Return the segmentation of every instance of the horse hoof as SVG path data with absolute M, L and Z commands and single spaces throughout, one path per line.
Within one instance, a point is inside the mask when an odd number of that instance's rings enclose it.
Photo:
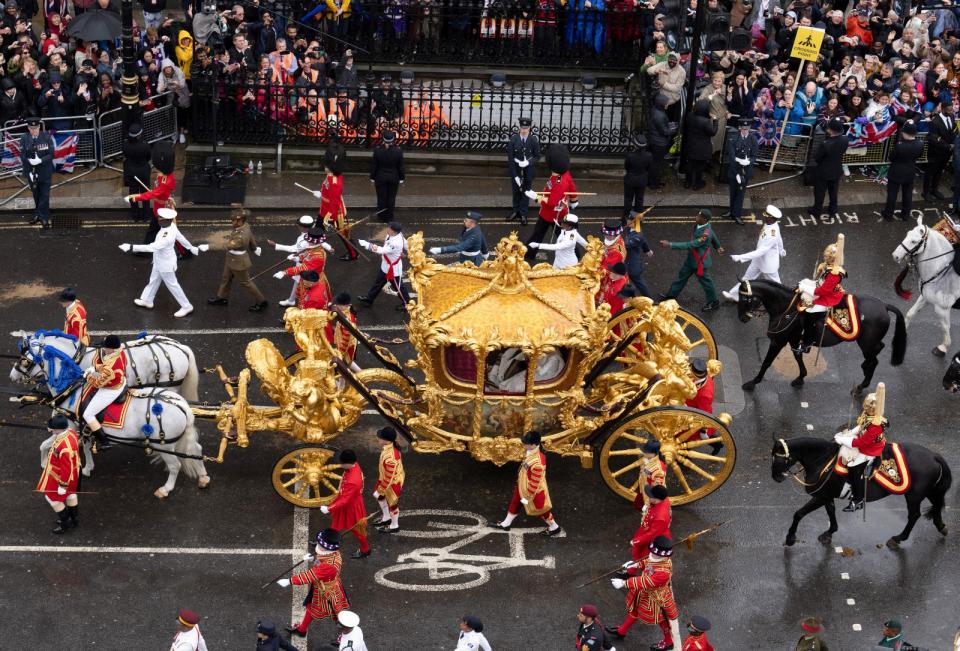
M 154 493 L 155 497 L 162 499 L 168 498 L 169 494 L 163 487 L 157 489 Z
M 796 537 L 794 536 L 788 536 L 784 542 L 784 546 L 791 546 L 795 545 L 796 541 Z
M 746 391 L 753 391 L 756 385 L 756 382 L 751 380 L 744 383 L 741 388 Z
M 208 487 L 210 482 L 210 476 L 203 476 L 198 479 L 198 486 L 200 489 L 204 489 Z
M 947 536 L 948 534 L 948 530 L 947 526 L 944 524 L 937 527 L 938 532 L 943 536 Z
M 792 387 L 798 387 L 803 386 L 805 381 L 803 377 L 799 377 L 795 379 L 790 383 Z
M 818 541 L 825 545 L 830 545 L 832 541 L 832 534 L 828 533 L 819 534 Z
M 944 357 L 946 353 L 946 351 L 941 349 L 938 345 L 937 347 L 936 347 L 932 350 L 932 354 L 935 356 L 940 357 Z
M 895 537 L 891 537 L 886 543 L 886 546 L 890 549 L 895 550 L 900 549 L 899 540 Z

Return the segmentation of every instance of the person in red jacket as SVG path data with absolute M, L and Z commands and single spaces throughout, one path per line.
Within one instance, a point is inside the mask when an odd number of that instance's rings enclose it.
M 691 372 L 694 383 L 697 388 L 697 394 L 686 402 L 687 406 L 712 414 L 714 413 L 714 406 L 715 389 L 714 376 L 721 371 L 721 363 L 717 360 L 708 361 L 702 358 L 697 358 L 690 361 Z M 705 428 L 699 432 L 700 439 L 708 439 L 713 437 L 716 432 L 716 428 Z M 721 442 L 715 442 L 710 444 L 711 454 L 717 454 L 722 447 Z M 712 364 L 715 368 L 710 368 Z
M 660 642 L 649 647 L 653 651 L 673 649 L 673 640 L 680 641 L 679 628 L 679 615 L 672 590 L 672 541 L 664 537 L 657 537 L 649 546 L 650 553 L 646 559 L 640 561 L 638 574 L 625 580 L 618 578 L 611 579 L 611 583 L 615 589 L 627 588 L 626 604 L 627 614 L 620 627 L 607 626 L 604 630 L 616 639 L 623 639 L 635 622 L 658 625 L 663 633 L 663 638 Z
M 540 517 L 549 527 L 542 534 L 551 537 L 563 532 L 552 514 L 552 505 L 546 479 L 546 457 L 540 445 L 542 438 L 538 431 L 529 431 L 520 439 L 525 451 L 525 456 L 520 465 L 517 481 L 506 517 L 497 526 L 501 529 L 507 531 L 511 528 L 512 523 L 519 514 L 522 505 L 528 515 Z
M 296 264 L 284 270 L 279 271 L 274 274 L 274 278 L 279 280 L 285 278 L 299 278 L 303 281 L 303 272 L 310 270 L 317 272 L 318 278 L 315 282 L 324 286 L 326 293 L 325 299 L 320 309 L 324 309 L 333 297 L 332 291 L 324 271 L 326 262 L 326 251 L 332 251 L 332 247 L 326 243 L 326 236 L 320 228 L 311 228 L 304 239 L 305 249 L 297 254 Z M 301 300 L 307 288 L 301 283 L 297 283 L 296 293 L 297 303 L 301 308 Z
M 843 510 L 847 512 L 855 511 L 863 508 L 865 495 L 865 479 L 869 479 L 874 461 L 881 457 L 886 444 L 885 431 L 888 421 L 884 418 L 885 398 L 885 383 L 879 382 L 875 392 L 868 394 L 863 403 L 862 411 L 854 428 L 835 435 L 835 441 L 841 445 L 840 457 L 850 470 L 848 477 L 852 495 L 850 502 Z
M 347 328 L 338 321 L 330 320 L 325 327 L 325 335 L 328 341 L 343 360 L 354 371 L 359 371 L 360 367 L 355 362 L 357 347 L 357 339 Z M 342 292 L 328 305 L 326 309 L 338 312 L 356 327 L 357 324 L 357 316 L 351 304 L 351 297 L 349 293 Z
M 347 210 L 343 197 L 344 184 L 343 173 L 346 160 L 346 152 L 343 146 L 337 142 L 330 145 L 325 154 L 325 177 L 320 190 L 314 192 L 314 196 L 320 200 L 317 223 L 334 230 L 347 249 L 347 253 L 338 259 L 345 261 L 352 261 L 358 259 L 358 253 L 350 240 L 350 226 L 347 220 Z
M 528 246 L 532 242 L 541 243 L 549 230 L 557 225 L 571 210 L 578 206 L 575 183 L 569 172 L 570 160 L 569 151 L 562 145 L 554 144 L 547 149 L 546 160 L 551 172 L 543 191 L 538 193 L 531 190 L 526 193 L 529 198 L 539 203 L 539 215 L 532 234 L 526 242 L 528 248 L 524 259 L 531 265 L 536 262 L 537 250 Z
M 836 242 L 827 246 L 823 253 L 823 262 L 818 265 L 814 279 L 805 279 L 800 281 L 798 288 L 801 294 L 801 299 L 798 303 L 798 308 L 803 314 L 803 331 L 800 347 L 797 352 L 806 353 L 817 340 L 818 325 L 823 323 L 826 313 L 841 302 L 846 294 L 841 282 L 848 275 L 844 268 L 844 234 L 839 234 Z
M 684 642 L 681 651 L 715 651 L 714 648 L 707 638 L 706 633 L 711 629 L 711 623 L 707 618 L 697 615 L 693 615 L 688 625 L 688 637 Z
M 627 283 L 627 270 L 624 262 L 617 262 L 605 268 L 605 273 L 602 279 L 595 298 L 597 306 L 603 303 L 607 303 L 610 307 L 610 311 L 611 315 L 616 314 L 623 309 L 624 301 L 619 295 Z
M 305 638 L 310 623 L 315 619 L 336 619 L 339 612 L 350 607 L 341 580 L 341 572 L 342 558 L 340 553 L 341 537 L 337 529 L 329 528 L 317 533 L 315 556 L 307 555 L 302 559 L 307 563 L 314 563 L 306 572 L 292 575 L 290 579 L 278 579 L 277 584 L 284 588 L 293 585 L 310 585 L 306 605 L 306 610 L 300 623 L 286 628 L 291 635 Z
M 382 520 L 376 525 L 378 529 L 386 533 L 394 533 L 399 531 L 399 508 L 398 504 L 405 478 L 405 474 L 400 449 L 396 442 L 398 434 L 394 428 L 388 426 L 377 431 L 377 438 L 383 444 L 378 466 L 378 478 L 373 495 L 377 499 L 382 511 Z
M 667 489 L 662 485 L 654 485 L 643 488 L 648 500 L 649 506 L 644 510 L 641 523 L 630 542 L 633 563 L 624 564 L 627 569 L 626 575 L 632 576 L 637 573 L 637 564 L 649 555 L 649 546 L 652 541 L 661 536 L 672 539 L 670 528 L 672 520 L 672 513 Z
M 36 491 L 42 493 L 59 519 L 52 533 L 61 534 L 78 525 L 78 501 L 77 494 L 80 472 L 79 438 L 76 431 L 71 428 L 65 416 L 58 414 L 48 420 L 47 428 L 53 437 Z
M 367 537 L 366 520 L 367 515 L 363 501 L 363 473 L 357 462 L 357 457 L 355 451 L 348 449 L 344 449 L 339 453 L 338 461 L 344 471 L 336 498 L 329 506 L 321 506 L 321 513 L 332 515 L 332 526 L 344 534 L 350 531 L 357 539 L 360 546 L 358 550 L 352 554 L 350 558 L 359 559 L 370 557 L 371 552 Z
M 160 228 L 158 217 L 158 210 L 167 207 L 167 203 L 175 189 L 176 185 L 174 173 L 175 165 L 175 154 L 172 146 L 168 141 L 155 144 L 151 153 L 151 162 L 158 172 L 151 190 L 135 195 L 129 195 L 124 198 L 128 203 L 150 201 L 152 205 L 153 214 L 144 241 L 145 245 L 153 242 Z
M 308 269 L 304 271 L 300 274 L 300 281 L 297 286 L 297 307 L 300 309 L 327 309 L 330 301 L 330 293 L 329 286 L 322 280 L 321 276 L 317 271 Z
M 85 307 L 77 297 L 76 292 L 71 288 L 66 288 L 59 294 L 59 301 L 61 305 L 65 310 L 65 315 L 64 332 L 77 338 L 78 342 L 85 346 L 89 346 L 89 338 L 87 326 L 87 313 Z

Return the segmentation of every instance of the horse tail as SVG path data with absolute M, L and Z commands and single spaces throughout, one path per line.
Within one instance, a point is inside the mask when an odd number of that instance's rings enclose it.
M 939 454 L 934 454 L 934 458 L 940 467 L 941 475 L 937 483 L 934 485 L 932 494 L 928 495 L 931 505 L 924 511 L 923 516 L 928 519 L 934 519 L 935 515 L 941 514 L 945 506 L 945 496 L 952 483 L 952 473 L 944 458 Z
M 179 453 L 202 457 L 202 448 L 198 440 L 198 434 L 194 425 L 192 414 L 189 415 L 191 416 L 185 426 L 184 433 L 177 442 L 174 449 Z M 198 479 L 206 475 L 206 471 L 202 459 L 184 458 L 180 458 L 183 472 L 189 477 L 193 479 Z
M 194 353 L 191 348 L 186 348 L 188 368 L 180 388 L 180 393 L 182 397 L 189 401 L 197 401 L 199 398 L 198 393 L 199 377 L 199 373 Z
M 889 304 L 885 304 L 886 310 L 894 314 L 895 320 L 895 325 L 891 358 L 891 365 L 896 366 L 901 365 L 904 361 L 907 344 L 907 331 L 904 317 L 901 311 L 896 307 Z

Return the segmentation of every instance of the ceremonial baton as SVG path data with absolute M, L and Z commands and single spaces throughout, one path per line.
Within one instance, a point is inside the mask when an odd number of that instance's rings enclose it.
M 312 194 L 315 192 L 315 191 L 307 187 L 296 182 L 295 181 L 294 185 Z
M 265 589 L 294 570 L 306 561 L 302 559 L 298 562 L 260 587 L 261 590 Z
M 260 272 L 253 276 L 250 280 L 255 280 L 255 279 L 285 263 L 289 261 L 285 257 L 283 259 Z
M 603 574 L 602 575 L 580 585 L 576 586 L 576 589 L 582 588 L 588 585 L 592 584 L 617 573 L 621 571 L 635 567 L 639 564 L 639 561 L 635 561 L 626 566 L 619 566 L 613 570 Z
M 141 180 L 136 176 L 132 177 L 148 192 L 152 189 L 149 187 Z

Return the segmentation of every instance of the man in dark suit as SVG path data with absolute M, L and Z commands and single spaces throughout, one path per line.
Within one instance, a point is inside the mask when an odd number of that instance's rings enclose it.
M 728 171 L 728 179 L 730 202 L 728 211 L 722 216 L 731 218 L 739 225 L 743 225 L 742 215 L 743 205 L 746 194 L 747 186 L 753 174 L 753 168 L 759 154 L 759 145 L 756 135 L 750 132 L 753 120 L 749 118 L 740 118 L 738 131 L 729 139 L 726 152 Z
M 21 136 L 20 149 L 21 167 L 27 178 L 35 203 L 35 214 L 30 224 L 42 224 L 43 229 L 49 229 L 49 198 L 55 153 L 55 143 L 50 133 L 45 131 L 41 132 L 41 119 L 36 116 L 27 117 L 28 133 Z
M 525 193 L 531 189 L 535 176 L 535 166 L 541 155 L 538 138 L 530 133 L 532 119 L 525 117 L 521 117 L 518 122 L 519 126 L 519 133 L 512 135 L 507 147 L 508 167 L 512 191 L 512 211 L 506 221 L 519 219 L 522 225 L 526 225 L 529 206 L 529 200 Z
M 897 195 L 902 190 L 902 206 L 900 219 L 905 221 L 909 218 L 912 205 L 912 196 L 914 180 L 916 175 L 916 162 L 923 152 L 923 143 L 916 139 L 917 127 L 915 122 L 908 119 L 900 130 L 899 136 L 893 148 L 887 179 L 887 191 L 886 204 L 882 213 L 882 218 L 887 221 L 893 221 Z
M 634 137 L 634 149 L 627 154 L 624 163 L 625 172 L 623 177 L 624 191 L 624 202 L 622 216 L 623 224 L 632 212 L 640 213 L 643 209 L 645 191 L 648 181 L 648 174 L 653 159 L 647 148 L 647 140 L 644 135 L 639 134 Z
M 377 200 L 377 216 L 381 222 L 390 222 L 395 221 L 394 212 L 396 197 L 399 185 L 403 183 L 405 178 L 403 162 L 403 151 L 395 145 L 396 134 L 390 129 L 382 131 L 382 144 L 374 149 L 370 179 L 375 185 Z
M 837 118 L 832 118 L 826 127 L 827 137 L 816 151 L 813 158 L 814 172 L 814 203 L 809 212 L 818 218 L 822 213 L 823 204 L 826 193 L 829 192 L 829 202 L 828 211 L 830 215 L 836 214 L 838 209 L 838 191 L 839 181 L 843 174 L 843 167 L 842 160 L 848 146 L 848 139 L 844 132 L 844 126 L 841 120 Z
M 927 139 L 927 170 L 924 177 L 922 197 L 929 201 L 931 194 L 934 198 L 942 200 L 945 198 L 938 188 L 942 172 L 946 167 L 951 155 L 956 135 L 956 123 L 954 118 L 952 101 L 947 100 L 940 102 L 940 110 L 929 119 L 929 131 Z

